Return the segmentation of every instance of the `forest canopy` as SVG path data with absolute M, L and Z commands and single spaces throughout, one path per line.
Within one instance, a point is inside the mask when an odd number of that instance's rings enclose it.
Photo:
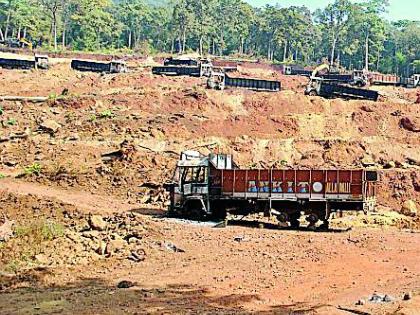
M 356 3 L 349 0 L 336 0 L 324 8 L 313 12 L 303 6 L 283 7 L 279 5 L 257 8 L 241 0 L 174 0 L 164 1 L 116 0 L 0 0 L 0 42 L 10 38 L 26 38 L 38 46 L 53 50 L 111 51 L 124 50 L 141 54 L 197 52 L 201 54 L 250 56 L 276 62 L 293 62 L 301 64 L 314 64 L 325 58 L 350 69 L 368 67 L 372 70 L 403 73 L 420 71 L 420 21 L 403 21 L 389 22 L 382 16 L 388 7 L 388 0 L 368 0 Z

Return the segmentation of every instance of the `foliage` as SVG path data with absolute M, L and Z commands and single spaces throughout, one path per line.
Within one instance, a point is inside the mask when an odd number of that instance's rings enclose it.
M 112 111 L 113 110 L 107 109 L 105 110 L 104 110 L 99 114 L 99 118 L 107 119 L 108 118 L 112 118 L 114 115 Z
M 180 53 L 197 52 L 201 54 L 248 56 L 255 58 L 265 58 L 274 62 L 287 62 L 303 64 L 319 64 L 324 58 L 339 66 L 360 69 L 364 67 L 375 70 L 408 74 L 416 69 L 414 61 L 420 59 L 420 21 L 399 21 L 391 23 L 382 18 L 387 9 L 389 0 L 367 0 L 363 1 L 335 0 L 322 9 L 312 12 L 304 6 L 283 7 L 279 5 L 270 5 L 260 8 L 253 7 L 243 0 L 172 0 L 164 1 L 128 0 L 0 0 L 0 39 L 25 37 L 37 45 L 55 51 L 68 49 L 105 52 L 128 51 L 146 55 L 156 53 Z
M 15 227 L 14 230 L 16 237 L 31 237 L 38 244 L 45 241 L 49 241 L 64 236 L 64 226 L 53 221 L 49 220 L 40 220 L 34 222 L 29 225 L 23 225 L 25 226 L 20 225 Z
M 38 176 L 39 175 L 40 175 L 42 167 L 41 166 L 39 163 L 33 163 L 33 164 L 24 168 L 24 174 L 27 175 L 32 175 L 34 174 Z
M 12 126 L 16 125 L 17 122 L 15 118 L 9 118 L 6 123 L 8 124 L 6 125 Z

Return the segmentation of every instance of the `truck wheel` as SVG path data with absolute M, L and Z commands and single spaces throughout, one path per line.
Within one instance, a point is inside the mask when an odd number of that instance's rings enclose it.
M 325 231 L 329 230 L 329 222 L 328 220 L 324 220 L 322 224 L 320 225 L 319 229 Z
M 300 222 L 299 220 L 301 215 L 300 212 L 296 212 L 289 215 L 289 219 L 290 227 L 292 227 L 294 229 L 298 229 L 300 226 Z
M 309 92 L 308 95 L 311 96 L 317 96 L 317 92 L 313 90 Z
M 199 220 L 203 220 L 205 217 L 205 212 L 203 208 L 202 207 L 201 201 L 197 200 L 189 200 L 184 204 L 182 213 L 182 217 L 187 218 L 185 219 Z

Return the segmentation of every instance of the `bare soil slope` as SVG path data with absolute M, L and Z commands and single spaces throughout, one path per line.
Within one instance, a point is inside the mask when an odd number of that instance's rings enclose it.
M 49 101 L 41 103 L 0 101 L 0 209 L 15 225 L 13 238 L 0 244 L 0 314 L 64 313 L 109 314 L 124 311 L 134 313 L 242 313 L 263 312 L 317 314 L 347 314 L 339 306 L 373 314 L 418 314 L 420 271 L 417 263 L 420 251 L 419 220 L 398 214 L 405 201 L 411 200 L 420 207 L 420 107 L 414 104 L 415 91 L 391 87 L 379 88 L 383 98 L 381 102 L 333 100 L 303 96 L 304 78 L 282 75 L 272 70 L 242 66 L 240 75 L 281 80 L 284 90 L 278 93 L 259 93 L 241 90 L 213 91 L 205 89 L 205 80 L 196 78 L 153 76 L 143 60 L 131 60 L 132 73 L 109 75 L 76 72 L 70 69 L 69 59 L 53 59 L 50 71 L 17 71 L 0 69 L 0 96 L 46 96 Z M 162 184 L 170 178 L 179 153 L 186 149 L 196 149 L 204 153 L 216 150 L 232 154 L 240 166 L 269 167 L 286 163 L 288 167 L 357 168 L 365 166 L 381 170 L 381 184 L 378 194 L 379 212 L 368 216 L 353 215 L 332 220 L 337 232 L 323 233 L 271 229 L 277 222 L 268 222 L 265 229 L 255 229 L 252 221 L 243 226 L 215 229 L 208 225 L 187 224 L 161 219 L 167 200 Z M 368 299 L 375 291 L 392 295 L 395 299 L 389 303 L 354 305 L 359 299 Z M 117 289 L 116 284 L 121 280 L 130 280 L 134 286 L 129 289 Z M 407 291 L 414 296 L 408 301 L 401 301 Z

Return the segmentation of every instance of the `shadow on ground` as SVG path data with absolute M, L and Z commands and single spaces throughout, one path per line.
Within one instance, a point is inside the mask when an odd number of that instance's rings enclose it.
M 312 307 L 303 304 L 283 305 L 276 306 L 265 312 L 244 310 L 243 305 L 248 303 L 259 302 L 259 296 L 250 294 L 219 296 L 214 296 L 205 289 L 182 285 L 171 285 L 164 287 L 145 288 L 139 283 L 128 289 L 119 289 L 115 284 L 111 284 L 102 279 L 82 279 L 76 282 L 60 286 L 55 285 L 43 286 L 42 282 L 47 272 L 46 270 L 30 271 L 29 275 L 21 274 L 16 276 L 13 288 L 21 281 L 25 280 L 26 287 L 11 289 L 0 291 L 0 314 L 217 314 L 316 314 L 316 309 L 323 306 Z

